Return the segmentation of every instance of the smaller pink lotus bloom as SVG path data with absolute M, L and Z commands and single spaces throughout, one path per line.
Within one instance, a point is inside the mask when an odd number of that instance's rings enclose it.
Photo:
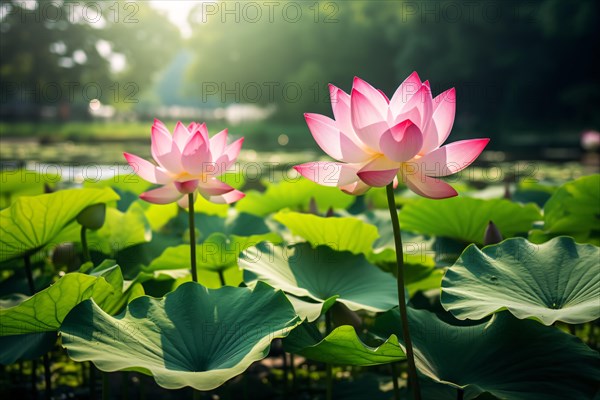
M 350 95 L 330 84 L 330 96 L 335 120 L 319 114 L 304 114 L 308 126 L 318 145 L 337 162 L 311 162 L 293 167 L 303 176 L 324 186 L 336 186 L 345 192 L 356 195 L 363 194 L 372 187 L 382 187 L 399 180 L 406 184 L 410 190 L 422 196 L 432 198 L 446 198 L 456 196 L 457 192 L 448 184 L 437 178 L 453 174 L 467 167 L 478 157 L 490 139 L 478 139 L 459 141 L 442 146 L 450 134 L 455 115 L 455 88 L 450 89 L 432 99 L 429 81 L 422 82 L 414 71 L 398 88 L 390 99 L 381 91 L 356 76 Z
M 166 204 L 178 201 L 179 205 L 185 208 L 189 206 L 187 194 L 194 193 L 194 200 L 198 193 L 211 202 L 220 204 L 231 203 L 243 198 L 244 194 L 216 178 L 225 172 L 235 163 L 240 151 L 244 138 L 239 139 L 227 146 L 227 139 L 228 133 L 226 129 L 209 138 L 206 124 L 192 123 L 186 128 L 182 123 L 178 122 L 172 135 L 160 120 L 155 119 L 152 129 L 151 140 L 151 153 L 156 165 L 133 154 L 123 153 L 128 163 L 140 177 L 149 182 L 163 186 L 141 194 L 140 198 L 151 203 L 160 204 Z
M 594 151 L 600 148 L 600 132 L 593 130 L 588 130 L 583 132 L 581 136 L 581 144 L 585 151 Z

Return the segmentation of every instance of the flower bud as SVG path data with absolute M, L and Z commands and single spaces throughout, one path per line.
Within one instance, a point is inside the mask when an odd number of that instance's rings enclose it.
M 105 219 L 106 211 L 106 207 L 105 203 L 99 203 L 87 207 L 80 212 L 76 218 L 77 222 L 87 229 L 96 230 L 102 227 L 104 223 Z
M 503 239 L 501 232 L 499 230 L 495 224 L 491 221 L 489 221 L 489 222 L 484 235 L 484 243 L 483 241 L 484 246 L 500 243 Z

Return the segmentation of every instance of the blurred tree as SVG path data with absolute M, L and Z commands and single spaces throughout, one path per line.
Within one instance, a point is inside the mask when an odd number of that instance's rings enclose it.
M 265 5 L 260 5 L 260 18 L 242 2 L 212 2 L 196 7 L 189 18 L 194 32 L 189 44 L 196 57 L 188 69 L 188 94 L 202 97 L 204 103 L 247 102 L 262 104 L 273 103 L 278 107 L 277 118 L 298 122 L 302 121 L 302 112 L 320 112 L 330 109 L 327 84 L 331 82 L 347 90 L 351 87 L 353 75 L 357 75 L 385 88 L 391 88 L 395 80 L 394 53 L 389 41 L 381 40 L 377 22 L 369 18 L 368 14 L 383 15 L 394 7 L 393 3 L 342 2 L 277 2 L 270 12 Z
M 548 0 L 532 2 L 512 1 L 485 1 L 462 3 L 458 9 L 454 1 L 430 1 L 418 2 L 418 10 L 404 8 L 410 12 L 399 15 L 406 23 L 396 25 L 396 34 L 405 38 L 404 44 L 398 47 L 396 62 L 400 78 L 415 69 L 433 81 L 435 92 L 449 86 L 457 86 L 459 107 L 457 117 L 458 126 L 499 136 L 506 130 L 528 130 L 556 132 L 562 127 L 577 132 L 592 124 L 600 124 L 600 115 L 596 110 L 600 99 L 599 58 L 593 55 L 599 50 L 600 32 L 597 22 L 598 2 L 593 0 L 571 2 Z
M 141 91 L 147 90 L 157 71 L 161 70 L 177 49 L 180 38 L 179 30 L 160 13 L 145 2 L 117 1 L 103 2 L 31 1 L 14 0 L 2 2 L 0 6 L 0 52 L 1 56 L 0 77 L 1 102 L 45 104 L 83 104 L 96 97 L 103 103 L 109 103 L 122 108 L 129 108 L 135 104 Z
M 600 114 L 596 110 L 600 94 L 598 46 L 600 35 L 597 19 L 599 4 L 596 0 L 571 1 L 543 0 L 533 2 L 484 0 L 465 2 L 446 0 L 421 1 L 280 2 L 271 10 L 258 1 L 260 16 L 244 2 L 211 2 L 199 4 L 189 18 L 194 32 L 188 44 L 195 56 L 187 71 L 187 93 L 209 103 L 233 102 L 274 103 L 279 107 L 278 118 L 300 123 L 303 112 L 329 112 L 326 85 L 329 81 L 349 91 L 353 75 L 358 75 L 391 95 L 399 83 L 415 69 L 423 79 L 431 79 L 434 95 L 452 86 L 457 87 L 459 104 L 456 125 L 457 136 L 477 133 L 500 137 L 508 130 L 560 133 L 561 128 L 576 132 L 588 126 L 599 126 Z M 295 83 L 303 90 L 296 99 Z

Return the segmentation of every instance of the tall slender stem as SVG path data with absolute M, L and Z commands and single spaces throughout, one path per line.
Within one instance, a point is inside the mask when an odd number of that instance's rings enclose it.
M 288 382 L 288 365 L 287 354 L 284 350 L 282 353 L 282 365 L 284 380 L 283 379 L 284 387 L 284 398 L 289 398 L 288 387 L 289 387 Z
M 398 380 L 398 368 L 397 363 L 392 362 L 390 365 L 392 373 L 393 384 L 394 396 L 394 400 L 400 400 L 400 394 Z
M 24 260 L 25 270 L 26 275 L 28 283 L 30 294 L 33 296 L 36 292 L 35 286 L 33 278 L 33 273 L 31 264 L 31 260 L 29 255 L 25 255 L 23 259 Z
M 81 228 L 80 237 L 82 247 L 83 257 L 83 262 L 87 262 L 91 261 L 91 257 L 89 251 L 86 234 L 86 227 L 82 226 Z
M 408 369 L 409 381 L 412 385 L 415 400 L 421 400 L 421 397 L 412 344 L 410 336 L 405 293 L 403 249 L 398 214 L 395 201 L 393 183 L 386 186 L 388 204 L 393 228 L 396 252 L 397 272 L 397 280 L 399 308 L 402 325 L 402 332 L 405 345 L 408 364 Z
M 221 285 L 222 286 L 226 286 L 226 282 L 224 276 L 224 272 L 223 270 L 219 270 L 218 273 Z
M 196 262 L 196 243 L 195 234 L 194 211 L 194 196 L 191 192 L 188 196 L 189 207 L 188 209 L 189 225 L 190 247 L 190 254 L 192 281 L 198 282 Z
M 332 400 L 333 396 L 332 391 L 333 393 L 333 377 L 332 364 L 328 363 L 326 365 L 326 376 L 327 380 L 326 393 L 326 400 Z M 326 323 L 326 334 L 328 335 L 331 333 L 332 329 L 331 312 L 331 308 L 325 313 Z

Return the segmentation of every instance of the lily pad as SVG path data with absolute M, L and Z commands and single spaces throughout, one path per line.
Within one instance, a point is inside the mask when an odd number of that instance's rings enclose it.
M 600 248 L 587 244 L 576 244 L 571 237 L 559 237 L 540 245 L 535 245 L 522 238 L 515 238 L 506 240 L 497 245 L 488 246 L 480 250 L 474 245 L 468 247 L 454 266 L 448 269 L 442 283 L 442 292 L 441 301 L 445 309 L 458 318 L 478 320 L 490 314 L 506 309 L 518 318 L 534 318 L 547 325 L 560 321 L 575 324 L 591 321 L 600 318 L 600 276 L 598 268 L 600 257 Z
M 574 181 L 566 183 L 556 190 L 544 206 L 544 225 L 542 230 L 531 231 L 530 240 L 536 243 L 541 243 L 555 236 L 566 235 L 574 237 L 579 242 L 588 242 L 600 246 L 600 174 L 580 178 Z
M 370 261 L 379 265 L 393 263 L 395 266 L 396 260 L 396 255 L 393 228 L 388 210 L 372 210 L 363 214 L 359 217 L 376 227 L 379 235 L 378 239 L 374 242 L 372 252 L 367 256 Z M 402 228 L 401 233 L 403 248 L 404 264 L 415 264 L 432 267 L 435 265 L 434 256 L 436 252 L 433 239 L 419 234 L 415 234 Z
M 239 212 L 234 209 L 229 209 L 227 216 L 211 215 L 199 212 L 195 212 L 195 228 L 197 232 L 197 239 L 201 242 L 213 234 L 218 233 L 228 235 L 246 236 L 267 234 L 271 232 L 264 218 L 243 212 Z M 188 214 L 182 210 L 162 228 L 162 232 L 166 234 L 187 236 L 189 228 Z
M 198 390 L 211 390 L 245 371 L 252 363 L 265 357 L 274 338 L 285 337 L 300 321 L 283 293 L 261 283 L 252 290 L 245 288 L 224 287 L 216 290 L 208 289 L 196 283 L 188 282 L 160 300 L 146 296 L 133 300 L 122 314 L 112 317 L 104 312 L 91 300 L 83 302 L 68 315 L 61 328 L 62 341 L 72 359 L 79 361 L 91 360 L 102 371 L 133 370 L 153 375 L 158 385 L 170 389 L 190 386 Z
M 144 213 L 148 222 L 150 226 L 153 231 L 158 231 L 162 229 L 171 219 L 176 217 L 178 213 L 178 207 L 177 203 L 163 204 L 154 204 L 139 200 L 135 203 L 140 205 L 144 209 Z
M 19 196 L 31 196 L 43 194 L 45 185 L 53 186 L 61 179 L 59 174 L 48 172 L 41 173 L 33 170 L 21 169 L 9 170 L 5 169 L 0 174 L 0 193 L 2 201 L 1 206 L 6 207 Z M 52 168 L 47 169 L 52 171 Z
M 99 230 L 89 232 L 87 237 L 88 241 L 88 245 L 91 251 L 97 251 L 111 256 L 126 248 L 143 243 L 150 242 L 152 235 L 149 225 L 145 217 L 142 207 L 137 203 L 132 203 L 126 212 L 121 212 L 113 207 L 106 210 L 106 219 L 104 225 Z
M 68 312 L 80 302 L 93 296 L 101 303 L 112 293 L 113 288 L 105 279 L 79 273 L 68 273 L 51 286 L 24 300 L 19 304 L 9 308 L 0 308 L 0 335 L 16 335 L 40 332 L 57 331 Z
M 352 326 L 344 325 L 337 328 L 324 338 L 314 325 L 303 324 L 292 332 L 284 341 L 284 348 L 289 352 L 299 354 L 312 360 L 338 365 L 370 366 L 406 360 L 405 354 L 399 345 L 396 335 L 392 334 L 387 340 L 376 347 L 372 347 L 363 343 Z
M 287 298 L 293 306 L 297 314 L 300 318 L 309 322 L 312 322 L 316 320 L 335 304 L 337 296 L 332 297 L 324 302 L 316 302 L 306 298 L 301 298 L 288 294 L 287 293 Z
M 49 244 L 61 231 L 71 221 L 86 207 L 93 204 L 110 202 L 119 198 L 111 189 L 74 189 L 30 197 L 20 197 L 8 208 L 0 211 L 0 261 L 2 261 L 32 253 Z
M 132 280 L 128 281 L 124 280 L 120 266 L 113 260 L 104 260 L 101 264 L 87 272 L 90 276 L 101 277 L 113 287 L 111 293 L 102 300 L 96 296 L 96 301 L 100 302 L 103 310 L 112 315 L 122 310 L 127 303 L 136 298 L 144 295 L 144 290 L 140 282 L 136 280 Z
M 491 199 L 487 200 L 465 197 L 456 197 L 448 199 L 440 200 L 423 199 L 407 204 L 400 213 L 400 222 L 402 229 L 418 233 L 451 238 L 461 240 L 467 243 L 482 244 L 486 227 L 491 220 L 495 223 L 505 239 L 521 233 L 526 233 L 531 229 L 534 222 L 541 219 L 539 208 L 533 203 L 523 205 L 502 199 Z
M 378 239 L 379 235 L 376 227 L 353 217 L 322 217 L 311 214 L 300 213 L 296 212 L 279 212 L 273 216 L 273 219 L 284 225 L 294 234 L 300 236 L 310 243 L 314 246 L 324 245 L 328 246 L 337 251 L 349 251 L 355 254 L 368 254 L 372 252 L 372 244 Z
M 241 252 L 264 241 L 277 242 L 282 239 L 275 233 L 270 233 L 262 235 L 242 236 L 233 235 L 229 236 L 219 233 L 213 233 L 202 243 L 196 246 L 196 260 L 198 268 L 206 269 L 214 272 L 222 271 L 231 267 L 237 266 L 238 257 Z M 147 268 L 142 269 L 147 272 L 159 270 L 191 268 L 190 257 L 190 245 L 182 245 L 167 248 L 160 256 L 153 260 Z
M 354 197 L 344 193 L 337 188 L 322 186 L 303 178 L 302 179 L 268 184 L 266 191 L 263 194 L 255 191 L 248 191 L 245 197 L 236 203 L 235 208 L 241 212 L 245 212 L 260 216 L 265 216 L 271 213 L 288 208 L 292 210 L 303 211 L 309 209 L 309 203 L 313 197 L 320 212 L 325 213 L 330 208 L 345 208 L 354 202 Z
M 409 308 L 409 321 L 417 368 L 420 373 L 436 382 L 465 389 L 465 399 L 473 399 L 486 391 L 500 399 L 523 400 L 592 399 L 597 390 L 597 385 L 600 380 L 600 355 L 575 337 L 552 327 L 548 327 L 531 320 L 520 320 L 505 312 L 498 314 L 491 320 L 486 320 L 468 325 L 449 316 L 446 321 L 427 311 Z M 384 337 L 394 334 L 401 338 L 401 324 L 398 308 L 377 317 L 374 330 Z
M 138 195 L 147 190 L 153 185 L 141 178 L 132 171 L 124 174 L 119 173 L 108 179 L 104 179 L 100 180 L 96 179 L 88 179 L 84 180 L 83 185 L 86 188 L 112 188 L 121 191 L 126 191 Z
M 244 281 L 249 285 L 254 285 L 257 279 L 298 297 L 307 297 L 319 302 L 324 302 L 331 297 L 338 296 L 337 301 L 341 302 L 353 311 L 361 309 L 377 312 L 388 310 L 397 305 L 398 300 L 396 280 L 391 274 L 387 274 L 371 264 L 361 255 L 354 255 L 349 252 L 337 252 L 326 246 L 311 247 L 308 243 L 300 243 L 289 247 L 266 245 L 251 248 L 245 251 L 238 262 L 244 270 Z

